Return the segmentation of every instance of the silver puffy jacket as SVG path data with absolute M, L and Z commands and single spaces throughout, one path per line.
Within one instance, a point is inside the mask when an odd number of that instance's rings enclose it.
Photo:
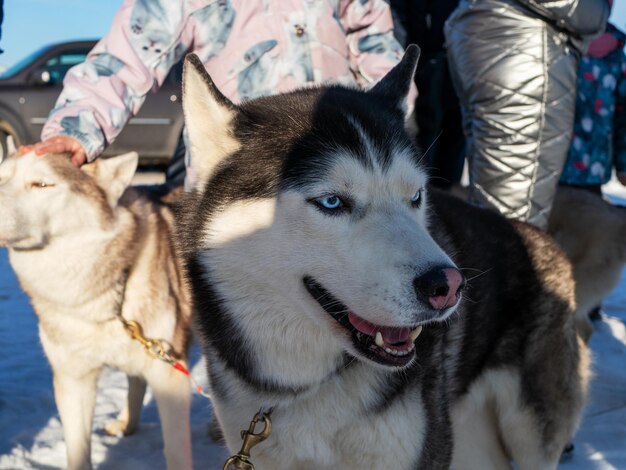
M 609 13 L 608 0 L 463 0 L 447 21 L 445 31 L 450 67 L 463 110 L 465 132 L 467 137 L 471 187 L 470 198 L 474 203 L 495 208 L 506 216 L 528 221 L 542 228 L 546 227 L 552 201 L 570 142 L 573 124 L 578 59 L 592 37 L 603 32 Z

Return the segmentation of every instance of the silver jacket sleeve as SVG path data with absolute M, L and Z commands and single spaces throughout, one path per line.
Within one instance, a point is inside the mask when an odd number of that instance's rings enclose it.
M 610 12 L 609 4 L 607 0 L 562 0 L 558 1 L 550 0 L 516 0 L 521 4 L 538 13 L 546 19 L 555 22 L 557 26 L 561 27 L 574 34 L 580 37 L 587 36 L 595 36 L 604 31 Z

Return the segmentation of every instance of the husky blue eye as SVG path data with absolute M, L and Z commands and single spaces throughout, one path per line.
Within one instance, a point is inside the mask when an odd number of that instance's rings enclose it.
M 335 195 L 327 196 L 318 199 L 318 203 L 325 208 L 332 210 L 337 209 L 343 206 L 343 202 L 339 197 Z
M 345 213 L 350 212 L 351 208 L 350 202 L 345 199 L 333 194 L 309 199 L 309 202 L 315 205 L 318 209 L 327 214 L 333 215 L 337 215 Z
M 422 198 L 422 189 L 421 189 L 417 191 L 411 199 L 411 202 L 412 206 L 419 208 L 421 204 Z

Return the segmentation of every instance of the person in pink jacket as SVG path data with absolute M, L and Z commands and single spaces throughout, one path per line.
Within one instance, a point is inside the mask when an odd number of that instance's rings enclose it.
M 76 166 L 92 161 L 112 143 L 130 118 L 138 112 L 147 94 L 161 85 L 171 67 L 189 52 L 195 52 L 201 59 L 219 89 L 234 102 L 330 81 L 367 87 L 381 78 L 400 60 L 403 50 L 393 35 L 393 22 L 388 4 L 383 0 L 126 0 L 115 16 L 110 31 L 91 51 L 85 62 L 72 68 L 65 77 L 63 90 L 43 129 L 40 143 L 23 147 L 23 151 L 34 148 L 39 154 L 67 152 Z

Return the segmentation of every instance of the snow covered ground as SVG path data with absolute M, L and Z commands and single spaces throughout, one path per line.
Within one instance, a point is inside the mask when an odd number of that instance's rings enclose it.
M 65 452 L 60 421 L 55 407 L 51 384 L 51 372 L 38 340 L 36 317 L 26 297 L 21 291 L 8 262 L 6 250 L 0 248 L 0 469 L 57 469 L 65 466 Z M 595 377 L 592 385 L 590 402 L 575 440 L 576 452 L 572 460 L 559 466 L 560 470 L 626 470 L 626 271 L 617 289 L 604 303 L 604 318 L 598 323 L 590 344 L 593 352 Z M 141 470 L 165 468 L 157 409 L 150 393 L 146 396 L 140 429 L 134 436 L 119 438 L 107 436 L 101 430 L 104 424 L 115 417 L 124 400 L 126 385 L 125 377 L 117 371 L 106 371 L 101 378 L 95 413 L 92 456 L 97 468 L 113 470 Z M 192 437 L 195 469 L 220 470 L 227 455 L 226 450 L 210 441 L 206 435 L 211 413 L 210 404 L 202 397 L 195 394 L 192 406 Z M 192 353 L 192 372 L 201 385 L 207 385 L 201 357 L 195 344 Z M 622 204 L 626 204 L 626 192 L 615 183 L 606 187 Z

